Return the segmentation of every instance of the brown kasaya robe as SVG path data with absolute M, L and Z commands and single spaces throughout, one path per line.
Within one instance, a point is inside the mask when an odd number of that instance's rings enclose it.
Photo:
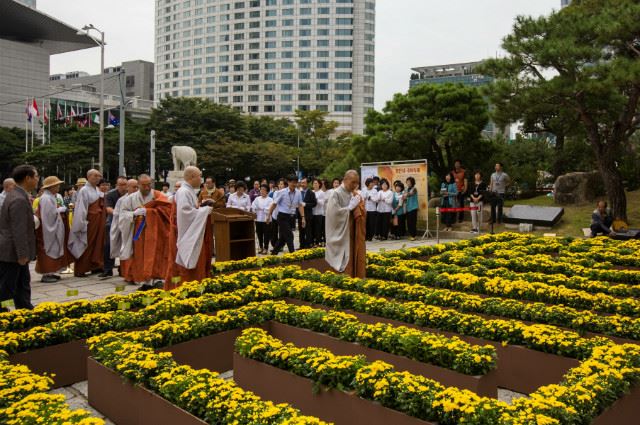
M 55 273 L 69 266 L 73 261 L 73 257 L 67 248 L 69 233 L 69 219 L 67 213 L 60 213 L 61 217 L 64 223 L 65 230 L 64 247 L 64 254 L 62 257 L 55 259 L 46 255 L 44 244 L 43 228 L 41 225 L 36 231 L 36 238 L 37 256 L 35 268 L 35 271 L 40 274 L 48 274 Z M 40 219 L 41 219 L 39 207 L 35 215 Z
M 198 260 L 197 265 L 195 269 L 187 269 L 181 266 L 176 263 L 178 233 L 176 204 L 174 199 L 171 209 L 170 229 L 169 233 L 167 255 L 166 260 L 166 270 L 164 282 L 164 289 L 169 290 L 177 288 L 184 282 L 199 281 L 210 276 L 212 262 L 213 232 L 211 216 L 208 218 L 209 223 L 206 227 L 201 251 Z
M 87 213 L 88 226 L 87 227 L 87 247 L 83 254 L 75 260 L 74 273 L 77 276 L 93 271 L 100 270 L 104 267 L 104 256 L 103 258 L 105 236 L 106 210 L 104 204 L 104 198 L 102 196 L 89 205 Z
M 362 278 L 366 278 L 366 212 L 364 200 L 351 212 L 350 221 L 350 256 L 344 273 L 352 277 Z

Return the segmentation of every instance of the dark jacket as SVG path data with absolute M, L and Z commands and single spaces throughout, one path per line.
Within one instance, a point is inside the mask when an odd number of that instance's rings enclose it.
M 311 188 L 308 188 L 303 198 L 303 202 L 305 203 L 304 212 L 305 210 L 305 218 L 308 222 L 312 216 L 312 210 L 317 204 L 317 200 L 315 194 Z
M 28 195 L 19 185 L 15 189 L 8 193 L 2 207 L 0 214 L 0 261 L 5 262 L 17 262 L 19 258 L 27 257 L 30 261 L 36 258 L 36 247 L 35 228 L 32 208 Z

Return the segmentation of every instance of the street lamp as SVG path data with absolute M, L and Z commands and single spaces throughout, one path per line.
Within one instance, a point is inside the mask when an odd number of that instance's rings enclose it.
M 78 35 L 88 35 L 101 49 L 100 87 L 100 109 L 99 132 L 99 170 L 102 174 L 104 165 L 104 49 L 105 43 L 104 39 L 105 33 L 94 26 L 93 24 L 83 26 L 82 29 L 77 32 Z M 93 30 L 100 34 L 100 39 L 97 39 L 89 35 L 90 30 Z

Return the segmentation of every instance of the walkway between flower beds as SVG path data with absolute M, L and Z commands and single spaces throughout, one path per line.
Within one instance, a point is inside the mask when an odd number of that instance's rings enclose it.
M 79 299 L 96 300 L 114 294 L 126 294 L 138 290 L 137 286 L 124 284 L 123 280 L 118 276 L 104 280 L 99 279 L 96 274 L 85 278 L 78 278 L 70 274 L 63 274 L 61 281 L 54 283 L 40 283 L 41 276 L 34 271 L 35 264 L 31 263 L 32 288 L 32 301 L 34 305 L 44 302 L 65 302 Z M 414 241 L 405 240 L 395 241 L 375 241 L 367 243 L 367 252 L 378 252 L 382 249 L 391 250 L 427 245 L 436 245 L 435 239 L 423 240 L 418 238 Z M 452 240 L 441 239 L 440 243 L 452 242 Z M 295 244 L 297 249 L 298 238 L 295 234 Z

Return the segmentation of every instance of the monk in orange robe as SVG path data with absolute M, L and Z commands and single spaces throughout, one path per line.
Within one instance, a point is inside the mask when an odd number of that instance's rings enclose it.
M 168 249 L 167 240 L 169 236 L 170 212 L 171 206 L 166 196 L 160 191 L 152 190 L 152 181 L 149 175 L 143 174 L 138 177 L 139 190 L 125 198 L 118 219 L 118 226 L 122 236 L 122 246 L 120 254 L 121 259 L 128 263 L 124 271 L 124 277 L 126 281 L 149 286 L 153 286 L 155 280 L 163 280 L 166 269 L 166 258 Z
M 169 237 L 169 254 L 167 258 L 167 268 L 164 287 L 167 290 L 175 288 L 184 282 L 198 281 L 210 276 L 211 268 L 211 258 L 213 241 L 211 213 L 213 208 L 210 204 L 200 206 L 194 189 L 201 185 L 201 172 L 197 167 L 189 166 L 184 170 L 184 181 L 174 197 L 174 202 L 171 215 L 171 229 Z

